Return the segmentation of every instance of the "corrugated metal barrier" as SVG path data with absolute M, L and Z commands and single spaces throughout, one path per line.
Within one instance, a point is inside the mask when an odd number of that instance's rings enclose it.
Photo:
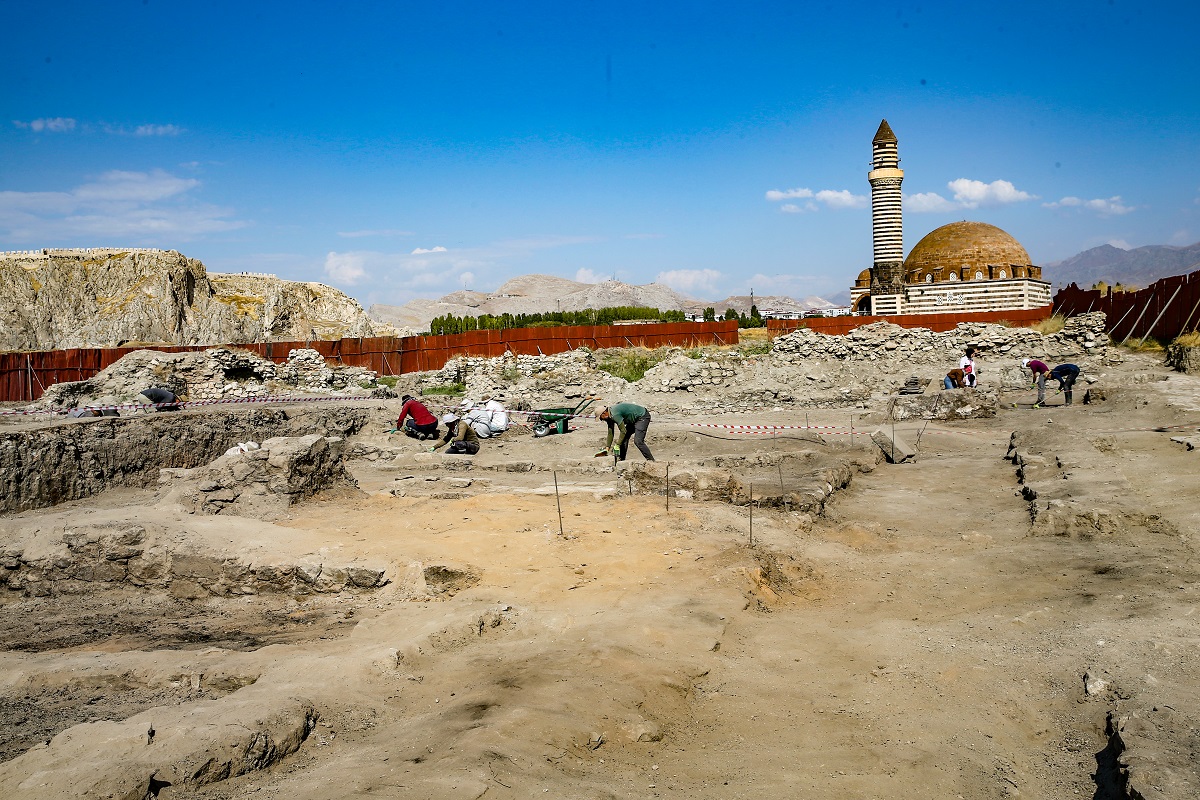
M 290 349 L 313 348 L 331 363 L 365 367 L 385 376 L 440 369 L 452 358 L 463 355 L 495 357 L 510 351 L 518 355 L 552 355 L 585 346 L 594 349 L 620 347 L 695 346 L 738 343 L 738 323 L 733 320 L 702 323 L 659 323 L 598 326 L 543 327 L 480 331 L 440 336 L 354 338 L 329 341 L 252 343 L 223 346 L 247 350 L 278 363 L 285 362 Z M 50 384 L 88 379 L 135 349 L 177 353 L 202 351 L 219 345 L 153 346 L 0 353 L 0 402 L 37 400 Z
M 1169 342 L 1182 334 L 1200 329 L 1200 270 L 1183 275 L 1164 278 L 1137 292 L 1104 293 L 1098 290 L 1084 290 L 1073 284 L 1057 292 L 1054 298 L 1054 311 L 1068 317 L 1094 311 L 1106 312 L 1110 336 L 1119 343 L 1129 338 L 1152 337 L 1164 342 Z
M 844 335 L 857 328 L 875 322 L 886 321 L 905 328 L 925 328 L 937 332 L 952 331 L 959 323 L 968 322 L 992 323 L 1005 322 L 1015 325 L 1027 325 L 1041 321 L 1051 316 L 1054 307 L 1046 306 L 1041 308 L 1022 310 L 876 316 L 812 317 L 799 320 L 767 319 L 767 327 L 773 336 L 789 333 L 801 327 L 826 335 Z

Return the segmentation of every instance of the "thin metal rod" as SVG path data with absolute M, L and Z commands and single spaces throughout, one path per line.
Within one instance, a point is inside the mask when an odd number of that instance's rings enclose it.
M 748 502 L 749 510 L 749 546 L 753 547 L 754 542 L 753 537 L 753 483 L 751 483 L 749 487 L 749 504 Z
M 669 474 L 670 462 L 667 462 L 666 469 L 665 487 L 665 491 L 666 511 L 670 512 L 669 511 L 669 500 L 670 496 L 669 491 Z
M 1141 313 L 1137 318 L 1131 327 L 1130 331 L 1122 341 L 1121 344 L 1125 344 L 1132 336 L 1138 325 L 1149 309 L 1155 298 L 1156 292 L 1152 291 L 1151 295 Z M 1141 339 L 1145 339 L 1146 337 L 1142 335 Z
M 1152 333 L 1157 326 L 1163 315 L 1178 294 L 1181 289 L 1183 284 L 1181 283 L 1176 289 L 1166 304 L 1164 305 L 1155 321 L 1149 327 L 1147 333 Z
M 556 504 L 560 529 L 560 535 L 565 537 L 565 533 L 563 527 L 561 508 L 561 504 L 557 480 L 557 472 L 553 470 L 555 492 L 556 500 Z

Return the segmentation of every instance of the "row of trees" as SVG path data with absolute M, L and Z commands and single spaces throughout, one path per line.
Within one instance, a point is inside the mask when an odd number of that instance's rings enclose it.
M 675 310 L 663 311 L 654 308 L 621 306 L 577 311 L 560 311 L 529 314 L 512 314 L 469 316 L 442 315 L 432 320 L 430 330 L 432 335 L 454 334 L 477 330 L 498 330 L 514 328 L 535 327 L 610 325 L 617 321 L 634 320 L 654 320 L 666 322 L 685 322 L 689 317 L 682 311 Z M 737 320 L 742 328 L 764 327 L 765 323 L 756 306 L 751 306 L 749 315 L 742 314 L 729 307 L 721 318 L 725 320 Z M 703 311 L 703 321 L 715 321 L 717 317 L 716 310 L 710 306 Z

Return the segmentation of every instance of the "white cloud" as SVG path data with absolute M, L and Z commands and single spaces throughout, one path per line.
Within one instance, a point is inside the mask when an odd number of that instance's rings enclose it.
M 579 268 L 575 275 L 575 281 L 582 283 L 593 284 L 600 283 L 608 279 L 607 277 L 599 274 L 588 268 Z
M 14 120 L 13 123 L 16 127 L 24 129 L 29 129 L 35 132 L 49 131 L 50 132 L 68 132 L 72 130 L 76 127 L 76 120 L 72 118 L 67 118 L 60 117 L 56 118 L 43 118 L 35 119 L 29 122 Z
M 947 187 L 954 193 L 954 199 L 964 208 L 976 208 L 980 206 L 996 206 L 1037 199 L 1035 195 L 1019 190 L 1009 181 L 999 180 L 989 183 L 963 178 L 948 182 Z
M 1122 239 L 1114 239 L 1112 240 L 1108 240 L 1107 244 L 1120 249 L 1128 251 L 1132 249 L 1132 246 L 1126 241 Z
M 474 284 L 475 276 L 472 272 L 468 271 L 462 273 L 458 278 L 458 284 L 464 288 L 467 288 Z
M 918 193 L 913 195 L 906 195 L 903 200 L 905 209 L 914 213 L 935 212 L 946 212 L 960 207 L 936 193 Z
M 185 132 L 184 129 L 173 124 L 146 124 L 135 127 L 134 135 L 142 137 L 147 136 L 175 136 Z
M 795 188 L 786 190 L 768 190 L 765 195 L 767 200 L 776 202 L 787 199 L 808 199 L 809 202 L 799 205 L 791 203 L 785 204 L 779 208 L 783 213 L 801 213 L 819 210 L 814 200 L 832 209 L 863 208 L 867 206 L 868 198 L 863 195 L 856 195 L 847 190 L 820 190 L 815 192 L 807 188 Z
M 337 232 L 338 237 L 349 238 L 380 237 L 407 236 L 414 235 L 411 231 L 400 230 L 396 229 L 370 229 L 366 230 Z
M 716 281 L 723 276 L 719 271 L 711 269 L 682 269 L 660 272 L 656 278 L 656 282 L 690 295 L 705 294 L 711 295 L 716 294 Z
M 767 200 L 772 201 L 778 201 L 786 199 L 798 199 L 811 198 L 815 195 L 810 189 L 804 188 L 796 188 L 787 190 L 768 190 L 765 194 Z
M 324 267 L 325 272 L 333 282 L 353 285 L 366 276 L 365 263 L 364 257 L 360 254 L 354 253 L 339 253 L 330 251 L 326 257 Z
M 868 198 L 863 195 L 856 195 L 847 190 L 821 190 L 815 194 L 815 199 L 823 203 L 828 207 L 837 209 L 848 208 L 866 208 Z
M 412 250 L 410 254 L 415 255 L 435 253 L 442 253 L 447 252 L 447 248 L 440 246 L 435 246 L 435 247 L 428 249 L 418 247 Z
M 1085 200 L 1071 195 L 1054 202 L 1042 203 L 1045 208 L 1078 208 L 1094 212 L 1102 216 L 1122 215 L 1134 211 L 1136 207 L 1124 205 L 1119 195 L 1106 199 L 1097 199 Z
M 232 210 L 194 201 L 188 194 L 201 185 L 198 180 L 178 177 L 164 171 L 138 172 L 113 170 L 68 191 L 44 192 L 0 191 L 0 232 L 6 239 L 36 244 L 50 240 L 78 240 L 82 237 L 95 237 L 98 241 L 138 243 L 149 242 L 169 244 L 208 233 L 226 231 L 244 227 L 245 223 L 231 218 Z

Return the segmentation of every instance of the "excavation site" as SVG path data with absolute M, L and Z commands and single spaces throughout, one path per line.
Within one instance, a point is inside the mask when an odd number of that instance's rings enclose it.
M 260 359 L 225 349 L 196 354 L 134 353 L 88 382 L 54 386 L 37 404 L 8 404 L 0 422 L 0 798 L 194 799 L 469 798 L 1188 798 L 1200 794 L 1200 651 L 1197 647 L 1200 379 L 1154 355 L 1108 343 L 1103 314 L 1086 314 L 1054 334 L 984 323 L 941 333 L 876 324 L 840 337 L 799 330 L 765 343 L 653 351 L 645 375 L 631 382 L 600 368 L 611 355 L 582 348 L 560 355 L 454 359 L 441 370 L 402 375 L 393 386 L 359 376 L 278 387 Z M 510 424 L 468 456 L 394 430 L 407 394 L 440 420 L 500 401 Z M 622 462 L 606 446 L 607 425 L 594 412 L 624 401 L 647 408 L 649 462 L 632 441 Z M 1071 406 L 1053 392 L 1035 409 L 1023 357 L 1072 361 L 1082 368 Z M 244 397 L 246 402 L 136 409 L 130 390 L 151 373 L 191 397 Z M 981 348 L 978 388 L 942 389 L 945 363 L 971 342 Z M 67 407 L 122 407 L 116 417 L 43 413 Z

